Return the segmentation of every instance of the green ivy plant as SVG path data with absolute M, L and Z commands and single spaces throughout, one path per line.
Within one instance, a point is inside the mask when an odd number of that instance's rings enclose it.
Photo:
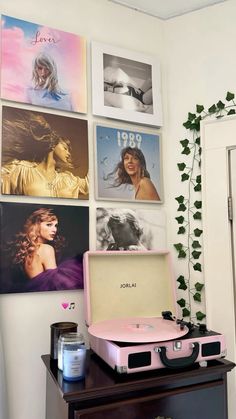
M 201 222 L 202 218 L 201 181 L 201 155 L 200 122 L 205 119 L 210 117 L 221 118 L 227 115 L 231 115 L 236 114 L 236 104 L 234 100 L 235 96 L 232 92 L 228 92 L 224 101 L 219 101 L 211 106 L 206 111 L 203 105 L 196 105 L 196 109 L 195 113 L 188 113 L 188 118 L 183 124 L 187 131 L 186 137 L 180 141 L 181 147 L 181 154 L 186 158 L 176 165 L 181 175 L 181 182 L 184 182 L 186 187 L 186 193 L 184 197 L 183 193 L 175 198 L 178 204 L 177 210 L 180 215 L 175 218 L 178 225 L 178 234 L 181 238 L 179 242 L 173 245 L 178 254 L 178 259 L 184 259 L 185 273 L 177 278 L 178 288 L 186 293 L 186 298 L 181 298 L 177 302 L 181 308 L 183 317 L 187 317 L 192 321 L 201 321 L 207 316 L 200 309 L 196 311 L 197 306 L 201 307 L 204 285 L 203 280 L 196 281 L 192 276 L 196 277 L 196 272 L 202 272 L 202 246 L 201 241 L 203 232 Z

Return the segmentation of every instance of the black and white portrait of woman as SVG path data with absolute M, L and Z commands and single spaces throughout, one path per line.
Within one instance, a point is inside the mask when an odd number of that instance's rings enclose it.
M 164 249 L 166 246 L 166 224 L 165 215 L 162 210 L 154 210 L 114 208 L 97 208 L 96 217 L 97 222 L 96 226 L 97 234 L 97 250 L 151 250 Z
M 88 167 L 88 144 L 87 121 L 74 118 L 4 106 L 2 116 L 2 154 L 1 187 L 2 194 L 63 198 L 88 199 L 89 190 Z
M 3 293 L 63 290 L 70 290 L 83 288 L 83 281 L 82 258 L 83 254 L 89 247 L 89 216 L 87 207 L 73 206 L 61 206 L 38 204 L 0 203 L 1 215 L 0 269 L 0 292 Z

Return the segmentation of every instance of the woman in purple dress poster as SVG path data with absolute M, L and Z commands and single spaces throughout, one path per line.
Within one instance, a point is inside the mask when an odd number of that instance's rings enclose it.
M 7 274 L 7 286 L 3 284 L 3 292 L 20 292 L 37 291 L 70 290 L 83 288 L 83 272 L 81 255 L 75 255 L 67 257 L 61 260 L 60 256 L 65 250 L 67 245 L 65 237 L 59 233 L 60 218 L 56 213 L 55 208 L 43 207 L 40 206 L 29 214 L 24 223 L 23 228 L 15 234 L 12 240 L 8 241 L 8 245 L 6 250 L 11 256 L 7 258 L 12 261 L 12 269 L 8 269 Z M 15 273 L 19 271 L 19 276 Z M 71 222 L 73 225 L 73 218 Z

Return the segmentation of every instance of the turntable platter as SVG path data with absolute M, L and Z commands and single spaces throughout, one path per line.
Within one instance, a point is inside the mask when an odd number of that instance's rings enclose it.
M 100 338 L 112 341 L 136 343 L 151 342 L 158 342 L 177 339 L 188 333 L 188 329 L 185 325 L 182 331 L 176 322 L 169 320 L 165 320 L 161 318 L 130 317 L 132 318 L 111 319 L 92 324 L 88 329 L 89 333 L 94 336 Z

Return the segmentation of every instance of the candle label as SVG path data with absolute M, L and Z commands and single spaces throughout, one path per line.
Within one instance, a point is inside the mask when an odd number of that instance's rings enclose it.
M 63 354 L 63 377 L 66 379 L 70 379 L 81 378 L 84 376 L 85 368 L 85 364 L 86 350 L 85 348 L 81 348 L 76 350 L 72 350 L 64 349 Z

